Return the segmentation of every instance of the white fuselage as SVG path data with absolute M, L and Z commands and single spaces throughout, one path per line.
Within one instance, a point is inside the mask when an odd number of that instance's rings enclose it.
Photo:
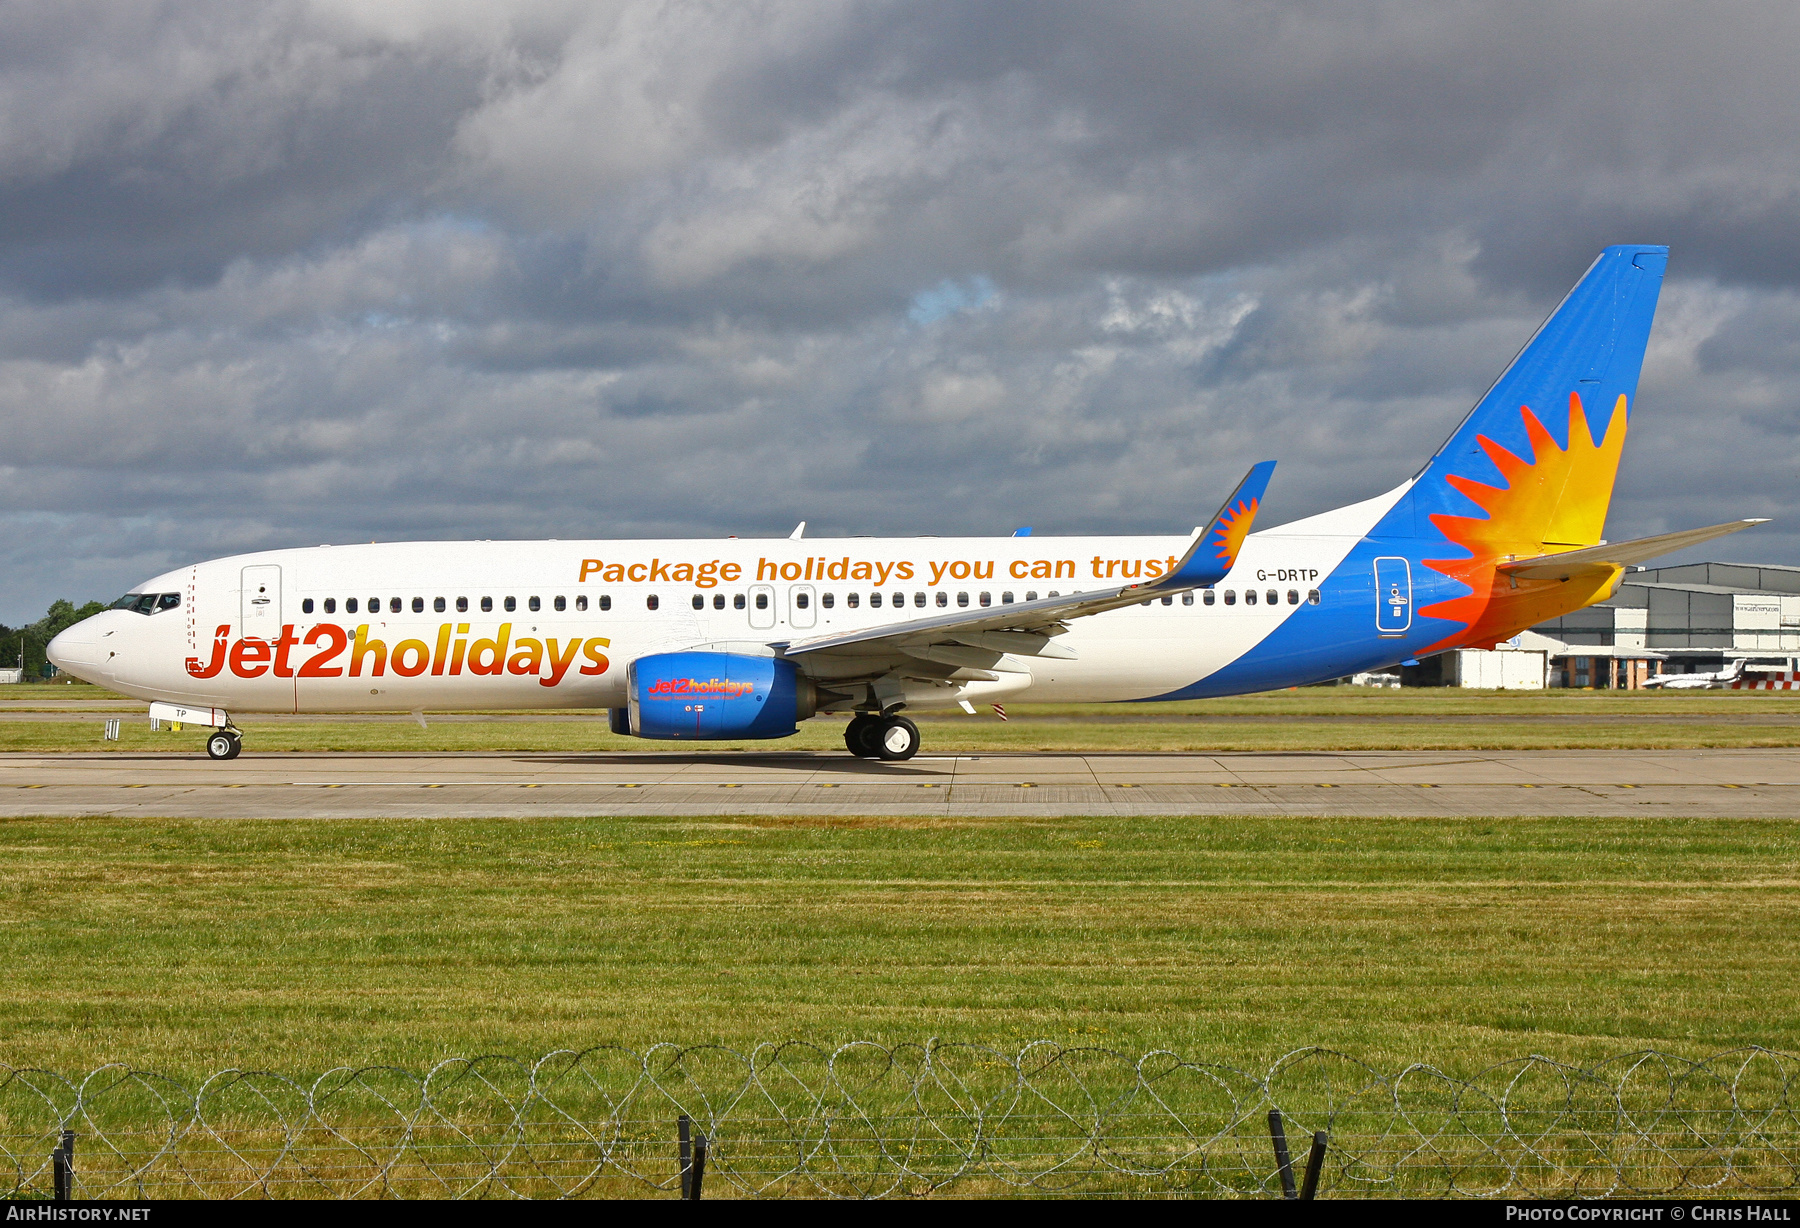
M 1105 588 L 1161 575 L 1189 545 L 1185 537 L 585 541 L 400 543 L 279 550 L 215 560 L 166 573 L 133 590 L 162 598 L 155 613 L 112 610 L 58 639 L 60 663 L 77 675 L 136 697 L 247 712 L 407 711 L 483 708 L 616 708 L 626 704 L 625 664 L 650 654 L 705 646 L 763 652 L 791 640 L 1039 597 Z M 1156 696 L 1200 679 L 1241 657 L 1297 611 L 1398 493 L 1394 494 L 1248 538 L 1230 574 L 1213 588 L 1075 621 L 1057 643 L 1075 651 L 1073 659 L 1037 659 L 1025 671 L 959 689 L 958 699 L 1029 693 L 1032 701 L 1116 701 Z M 808 674 L 823 685 L 858 665 L 842 655 L 806 663 Z

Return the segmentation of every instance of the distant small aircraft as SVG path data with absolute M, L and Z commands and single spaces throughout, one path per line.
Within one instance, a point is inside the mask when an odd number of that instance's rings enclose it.
M 1628 566 L 1762 522 L 1745 520 L 1614 543 L 1602 534 L 1667 257 L 1663 246 L 1608 247 L 1451 436 L 1412 478 L 1374 498 L 1252 533 L 1274 462 L 1256 464 L 1213 517 L 1191 533 L 1138 537 L 1073 537 L 806 539 L 804 521 L 787 540 L 392 543 L 270 551 L 190 565 L 144 581 L 108 610 L 64 631 L 47 647 L 50 660 L 69 673 L 150 702 L 150 717 L 209 727 L 208 754 L 230 760 L 242 747 L 232 712 L 371 712 L 511 708 L 607 708 L 612 731 L 645 739 L 738 740 L 788 737 L 815 712 L 843 714 L 846 749 L 859 756 L 904 761 L 921 743 L 909 713 L 1029 699 L 1054 703 L 1179 700 L 1262 691 L 1377 671 L 1453 648 L 1489 648 L 1528 628 L 1611 597 Z M 733 468 L 671 471 L 697 507 L 719 486 L 755 490 L 770 474 Z M 1659 685 L 1706 686 L 1691 674 Z
M 1642 685 L 1647 689 L 1730 689 L 1743 678 L 1747 659 L 1736 659 L 1725 669 L 1713 672 L 1680 674 L 1658 674 L 1646 680 Z

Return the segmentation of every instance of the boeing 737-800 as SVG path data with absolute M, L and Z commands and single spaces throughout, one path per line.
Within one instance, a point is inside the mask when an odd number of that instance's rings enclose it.
M 1250 532 L 1274 465 L 1257 464 L 1204 527 L 1170 536 L 396 543 L 275 550 L 194 564 L 156 577 L 52 641 L 51 661 L 80 678 L 152 702 L 149 715 L 207 726 L 212 757 L 233 759 L 242 745 L 232 712 L 361 712 L 512 708 L 607 708 L 613 732 L 657 740 L 785 738 L 814 713 L 845 713 L 851 753 L 899 761 L 916 753 L 920 733 L 906 712 L 1022 697 L 1050 703 L 1190 699 L 1313 683 L 1461 647 L 1486 646 L 1611 595 L 1626 566 L 1760 522 L 1746 520 L 1613 545 L 1601 537 L 1666 261 L 1666 247 L 1607 248 L 1418 475 L 1376 497 L 1276 528 Z

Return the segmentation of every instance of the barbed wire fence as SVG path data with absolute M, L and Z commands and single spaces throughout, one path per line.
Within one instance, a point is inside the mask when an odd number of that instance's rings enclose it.
M 709 1197 L 1143 1196 L 1281 1197 L 1285 1183 L 1270 1140 L 1271 1109 L 1304 1154 L 1308 1135 L 1327 1136 L 1318 1197 L 1605 1197 L 1793 1194 L 1800 1185 L 1800 1057 L 1754 1046 L 1693 1060 L 1658 1051 L 1631 1052 L 1587 1067 L 1527 1056 L 1461 1078 L 1421 1063 L 1390 1074 L 1331 1049 L 1289 1052 L 1262 1074 L 1158 1051 L 1138 1055 L 1037 1041 L 1014 1052 L 934 1041 L 924 1045 L 766 1043 L 746 1052 L 715 1045 L 553 1051 L 531 1062 L 500 1055 L 442 1061 L 423 1073 L 386 1065 L 331 1069 L 308 1083 L 268 1071 L 222 1070 L 197 1084 L 112 1064 L 78 1078 L 0 1065 L 0 1197 L 125 1198 L 533 1198 L 682 1196 L 685 1177 L 676 1121 L 691 1118 Z M 73 1131 L 73 1158 L 55 1161 L 67 1131 Z

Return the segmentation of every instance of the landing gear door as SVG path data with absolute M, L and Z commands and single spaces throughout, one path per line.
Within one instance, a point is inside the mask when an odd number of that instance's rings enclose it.
M 281 568 L 277 565 L 261 565 L 242 568 L 241 615 L 242 636 L 272 642 L 280 637 L 282 624 Z
M 776 614 L 774 589 L 767 585 L 752 585 L 749 591 L 750 598 L 749 625 L 754 629 L 766 629 L 773 628 Z
M 1374 559 L 1376 587 L 1378 633 L 1383 636 L 1400 636 L 1409 630 L 1412 611 L 1412 592 L 1409 561 L 1400 557 L 1384 557 Z

